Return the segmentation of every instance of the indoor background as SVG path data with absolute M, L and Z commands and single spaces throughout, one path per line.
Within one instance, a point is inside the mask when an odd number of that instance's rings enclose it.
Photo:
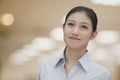
M 65 46 L 65 44 L 63 40 L 62 25 L 64 21 L 65 16 L 70 9 L 78 5 L 83 6 L 81 5 L 90 7 L 94 9 L 98 16 L 99 23 L 98 24 L 98 32 L 99 30 L 98 36 L 94 40 L 89 43 L 88 50 L 92 59 L 109 69 L 112 75 L 113 79 L 114 80 L 120 80 L 120 27 L 120 0 L 0 0 L 0 80 L 36 80 L 37 74 L 41 63 L 54 57 L 58 56 L 62 53 Z

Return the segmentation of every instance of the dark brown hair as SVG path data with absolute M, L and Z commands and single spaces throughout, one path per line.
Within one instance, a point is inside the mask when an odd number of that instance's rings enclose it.
M 73 8 L 68 12 L 68 13 L 65 18 L 65 21 L 63 25 L 65 26 L 66 22 L 70 15 L 76 12 L 80 12 L 84 11 L 90 19 L 92 23 L 92 31 L 95 32 L 97 28 L 97 25 L 98 21 L 96 13 L 94 12 L 95 11 L 90 8 L 83 6 L 78 6 Z

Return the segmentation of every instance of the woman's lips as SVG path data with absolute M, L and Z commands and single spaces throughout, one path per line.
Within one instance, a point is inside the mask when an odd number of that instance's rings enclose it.
M 81 40 L 77 37 L 72 36 L 68 38 L 75 40 Z

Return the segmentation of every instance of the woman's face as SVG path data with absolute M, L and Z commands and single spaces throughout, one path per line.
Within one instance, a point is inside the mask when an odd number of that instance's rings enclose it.
M 63 26 L 64 38 L 65 42 L 67 46 L 67 47 L 72 48 L 78 49 L 85 48 L 86 48 L 87 45 L 90 39 L 92 39 L 96 36 L 97 32 L 93 32 L 92 29 L 92 23 L 90 19 L 83 10 L 82 12 L 76 12 L 70 15 L 66 22 L 67 23 Z

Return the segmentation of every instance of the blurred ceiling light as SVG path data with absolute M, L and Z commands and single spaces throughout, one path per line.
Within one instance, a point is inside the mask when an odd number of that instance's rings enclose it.
M 50 50 L 54 48 L 55 44 L 51 39 L 43 37 L 39 37 L 35 38 L 32 42 L 32 48 L 35 50 Z
M 10 58 L 10 62 L 15 65 L 21 65 L 28 61 L 32 60 L 32 58 L 38 56 L 41 52 L 40 51 L 36 51 L 32 49 L 31 49 L 30 45 L 27 45 L 25 46 L 21 49 L 16 51 L 15 53 L 11 54 Z
M 111 46 L 111 50 L 115 53 L 112 53 L 116 56 L 119 56 L 120 58 L 120 42 L 119 44 L 115 44 Z
M 119 42 L 120 35 L 119 32 L 115 31 L 103 31 L 99 32 L 97 37 L 96 38 L 97 42 L 99 43 L 108 44 L 115 43 Z
M 21 65 L 26 62 L 32 60 L 33 57 L 38 56 L 39 53 L 40 55 L 40 52 L 33 51 L 28 49 L 23 49 L 19 50 L 14 53 L 10 56 L 10 62 L 15 65 L 16 65 L 20 64 L 18 65 L 22 64 Z
M 26 61 L 30 61 L 32 57 L 25 56 L 24 53 L 21 53 L 24 51 L 21 50 L 17 51 L 17 52 L 12 54 L 10 57 L 10 62 L 15 65 L 23 65 Z
M 14 16 L 10 13 L 6 13 L 2 15 L 1 18 L 1 23 L 6 26 L 12 25 L 14 21 Z
M 111 50 L 114 52 L 112 52 L 115 58 L 115 60 L 119 66 L 120 64 L 120 43 L 118 44 L 114 44 L 116 45 L 111 46 Z
M 50 35 L 52 39 L 59 41 L 63 41 L 63 31 L 62 27 L 56 27 L 58 28 L 54 28 L 51 32 Z
M 36 38 L 32 41 L 32 44 L 28 44 L 24 46 L 23 47 L 22 49 L 18 50 L 10 56 L 10 62 L 15 65 L 21 65 L 25 64 L 25 62 L 32 60 L 32 58 L 39 55 L 40 53 L 41 55 L 41 51 L 44 50 L 49 50 L 53 49 L 55 45 L 53 41 L 51 39 L 47 38 L 38 37 Z
M 120 0 L 91 0 L 91 2 L 93 2 L 95 4 L 99 4 L 106 5 L 115 6 L 120 5 Z
M 21 55 L 28 57 L 34 57 L 39 55 L 40 53 L 40 51 L 37 51 L 29 49 L 21 49 L 19 53 L 21 53 Z
M 33 45 L 27 44 L 25 45 L 24 45 L 22 49 L 23 50 L 23 54 L 24 52 L 26 56 L 34 57 L 39 55 L 41 52 L 36 50 L 31 46 Z
M 109 59 L 110 57 L 110 55 L 108 55 L 108 51 L 105 49 L 99 49 L 95 50 L 95 51 L 93 55 L 93 58 L 98 61 L 105 61 Z

